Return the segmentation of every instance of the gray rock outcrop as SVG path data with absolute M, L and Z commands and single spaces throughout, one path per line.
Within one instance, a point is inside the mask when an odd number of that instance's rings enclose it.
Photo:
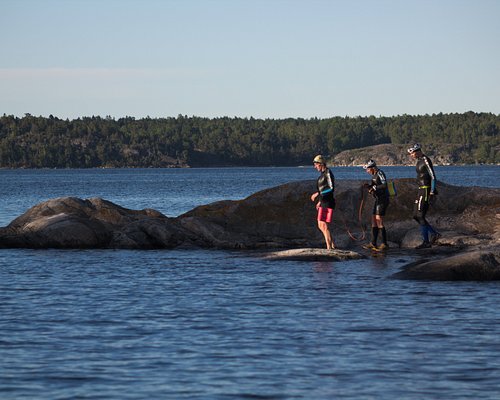
M 500 251 L 470 251 L 449 257 L 428 261 L 420 261 L 404 267 L 402 271 L 392 275 L 393 278 L 400 279 L 428 280 L 437 281 L 481 281 L 500 280 Z
M 207 248 L 276 250 L 281 249 L 324 248 L 323 238 L 316 225 L 316 210 L 309 197 L 315 190 L 315 180 L 290 183 L 258 192 L 243 200 L 218 202 L 198 207 L 176 218 L 169 218 L 155 210 L 130 210 L 99 198 L 85 200 L 71 197 L 54 199 L 38 204 L 0 230 L 0 248 L 117 248 L 140 249 L 190 247 L 194 246 Z M 439 194 L 428 215 L 430 220 L 443 234 L 437 246 L 419 253 L 432 258 L 431 263 L 405 272 L 411 279 L 436 279 L 440 277 L 473 276 L 465 273 L 467 265 L 478 272 L 481 267 L 482 275 L 497 279 L 496 266 L 493 260 L 497 260 L 500 246 L 500 189 L 453 186 L 439 183 Z M 337 204 L 331 228 L 337 247 L 357 254 L 363 241 L 363 235 L 369 228 L 373 199 L 362 195 L 361 184 L 367 181 L 337 181 L 336 196 Z M 418 225 L 412 219 L 412 211 L 416 189 L 414 179 L 400 179 L 396 181 L 398 196 L 392 200 L 385 220 L 391 245 L 403 249 L 414 247 L 420 240 Z M 299 259 L 333 258 L 342 254 L 307 254 L 294 253 L 280 256 Z M 422 272 L 439 269 L 441 264 L 444 270 L 430 278 Z M 464 256 L 471 250 L 483 252 L 478 256 Z M 449 258 L 460 251 L 462 258 Z M 454 265 L 461 265 L 460 269 L 449 269 Z
M 244 248 L 274 248 L 323 247 L 323 238 L 316 226 L 316 211 L 309 197 L 315 189 L 315 181 L 301 181 L 290 183 L 256 193 L 243 200 L 237 201 L 222 201 L 199 207 L 177 218 L 180 224 L 205 242 L 221 247 Z M 442 231 L 443 236 L 440 240 L 441 244 L 462 248 L 470 245 L 481 246 L 500 245 L 500 189 L 469 187 L 460 187 L 439 183 L 439 191 L 428 215 L 430 221 Z M 364 206 L 360 207 L 362 199 L 361 181 L 346 181 L 337 181 L 336 195 L 337 205 L 331 227 L 337 247 L 342 248 L 356 247 L 359 242 L 350 237 L 362 238 L 364 232 L 368 236 L 373 200 L 364 193 Z M 421 242 L 418 225 L 412 218 L 414 200 L 416 191 L 414 179 L 400 179 L 396 181 L 398 195 L 392 199 L 390 207 L 385 218 L 389 240 L 398 247 L 412 248 Z M 362 211 L 360 222 L 359 215 L 360 208 Z
M 414 165 L 414 161 L 408 156 L 406 152 L 408 145 L 396 144 L 391 144 L 382 144 L 342 151 L 335 156 L 333 160 L 335 165 L 346 166 L 359 166 L 363 165 L 370 159 L 376 160 L 377 164 L 383 166 L 406 165 Z M 458 145 L 448 144 L 449 145 L 432 146 L 434 145 L 425 146 L 425 153 L 431 157 L 435 165 L 446 165 L 455 164 L 459 158 L 460 151 L 462 146 Z
M 132 249 L 173 248 L 190 241 L 190 233 L 183 230 L 174 219 L 168 218 L 157 211 L 149 209 L 139 211 L 126 209 L 103 199 L 95 198 L 84 200 L 72 197 L 67 197 L 49 200 L 33 207 L 24 214 L 14 220 L 6 227 L 0 229 L 0 247 L 22 248 L 128 248 Z
M 296 249 L 277 251 L 268 252 L 263 255 L 264 258 L 270 260 L 315 261 L 341 261 L 346 260 L 361 259 L 366 257 L 354 251 L 335 249 L 329 250 L 325 249 L 309 248 L 302 248 L 300 249 Z

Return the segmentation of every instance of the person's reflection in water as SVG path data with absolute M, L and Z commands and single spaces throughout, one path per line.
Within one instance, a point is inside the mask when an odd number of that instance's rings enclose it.
M 334 262 L 321 262 L 317 261 L 319 262 L 314 262 L 313 267 L 313 271 L 314 289 L 325 289 L 329 288 L 334 280 Z

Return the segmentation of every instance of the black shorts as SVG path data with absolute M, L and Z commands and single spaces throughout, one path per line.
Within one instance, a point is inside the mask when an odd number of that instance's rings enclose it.
M 376 199 L 373 209 L 373 215 L 385 216 L 386 211 L 388 206 L 389 206 L 389 201 L 388 199 L 384 199 L 381 201 L 378 199 Z

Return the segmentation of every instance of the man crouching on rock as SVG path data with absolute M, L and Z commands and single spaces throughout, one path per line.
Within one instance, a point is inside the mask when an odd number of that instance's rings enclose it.
M 311 201 L 315 202 L 319 197 L 319 200 L 316 205 L 318 211 L 317 215 L 318 227 L 323 234 L 326 244 L 326 249 L 334 249 L 335 245 L 330 232 L 328 224 L 331 222 L 334 208 L 335 208 L 334 189 L 334 175 L 326 165 L 326 161 L 322 155 L 317 155 L 313 161 L 314 168 L 321 173 L 317 181 L 317 192 L 311 195 Z

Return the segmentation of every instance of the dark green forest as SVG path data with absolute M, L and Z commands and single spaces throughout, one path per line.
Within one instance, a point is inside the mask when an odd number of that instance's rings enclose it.
M 418 116 L 405 115 L 390 117 L 335 117 L 323 119 L 314 118 L 310 119 L 292 118 L 287 119 L 221 118 L 206 118 L 181 116 L 166 118 L 120 118 L 84 117 L 72 120 L 38 116 L 27 114 L 22 118 L 4 114 L 0 119 L 0 167 L 19 168 L 82 168 L 105 167 L 266 166 L 288 166 L 309 164 L 312 156 L 319 153 L 332 157 L 342 151 L 384 143 L 407 144 L 415 142 L 440 148 L 441 152 L 453 151 L 455 160 L 460 163 L 500 163 L 500 116 L 490 113 L 467 112 L 459 114 L 438 114 Z

